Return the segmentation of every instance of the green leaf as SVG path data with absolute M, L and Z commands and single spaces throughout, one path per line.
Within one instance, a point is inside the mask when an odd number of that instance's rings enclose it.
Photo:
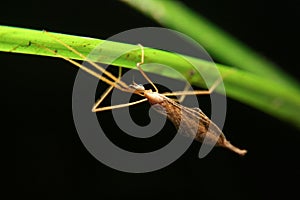
M 300 120 L 299 116 L 300 110 L 300 94 L 299 89 L 288 85 L 279 83 L 275 80 L 261 76 L 242 70 L 230 67 L 224 65 L 216 64 L 220 72 L 222 76 L 226 76 L 224 80 L 227 96 L 231 97 L 280 119 L 284 120 L 300 128 Z M 48 56 L 57 57 L 57 55 L 42 48 L 42 46 L 51 49 L 61 55 L 73 59 L 82 60 L 82 58 L 60 44 L 43 31 L 4 26 L 0 26 L 0 51 L 15 53 L 21 53 Z M 159 63 L 172 67 L 187 77 L 189 71 L 193 70 L 192 65 L 183 58 L 184 57 L 189 59 L 200 68 L 205 71 L 210 71 L 215 65 L 214 63 L 182 55 L 155 49 L 145 48 L 145 63 Z M 138 46 L 135 45 L 106 41 L 105 51 L 114 53 L 123 49 L 135 48 L 139 50 L 129 52 L 113 62 L 113 65 L 132 68 L 135 68 L 136 63 L 140 61 L 140 56 L 141 52 Z M 77 36 L 54 33 L 49 33 L 74 48 L 84 55 L 87 55 L 98 45 L 104 42 L 104 40 Z M 167 77 L 176 78 L 173 74 L 166 71 L 163 73 L 160 71 L 146 67 L 145 71 L 156 73 Z M 196 86 L 203 86 L 202 78 L 197 74 L 191 79 L 191 83 Z M 105 56 L 110 57 L 109 53 Z M 103 56 L 103 62 L 106 62 Z
M 270 79 L 276 80 L 276 81 L 296 89 L 299 88 L 299 83 L 283 71 L 273 63 L 249 48 L 249 47 L 236 39 L 197 13 L 194 12 L 179 1 L 172 1 L 150 0 L 145 1 L 137 0 L 122 0 L 126 3 L 147 16 L 155 20 L 164 26 L 178 31 L 187 35 L 200 43 L 212 56 L 212 57 L 217 59 L 221 62 L 230 66 L 236 67 Z

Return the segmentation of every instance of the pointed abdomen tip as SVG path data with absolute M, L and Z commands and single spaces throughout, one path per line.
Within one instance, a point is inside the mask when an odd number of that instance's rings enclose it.
M 244 156 L 247 152 L 247 150 L 240 150 L 237 152 L 240 156 Z

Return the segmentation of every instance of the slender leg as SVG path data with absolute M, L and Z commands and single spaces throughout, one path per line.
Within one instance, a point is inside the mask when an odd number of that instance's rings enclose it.
M 42 45 L 37 44 L 33 43 L 34 44 L 52 53 L 76 66 L 97 78 L 101 80 L 110 85 L 110 86 L 104 93 L 101 97 L 94 105 L 92 109 L 92 112 L 96 112 L 106 110 L 110 110 L 112 109 L 125 107 L 137 104 L 143 102 L 147 101 L 147 99 L 145 98 L 141 100 L 134 102 L 123 104 L 98 108 L 97 108 L 100 104 L 111 91 L 114 87 L 120 90 L 125 92 L 134 93 L 138 95 L 143 96 L 142 94 L 129 87 L 127 84 L 120 80 L 121 74 L 121 67 L 120 69 L 118 78 L 113 75 L 105 70 L 104 68 L 88 59 L 82 54 L 75 49 L 65 43 L 53 35 L 45 31 L 46 34 L 53 38 L 53 39 L 67 48 L 71 51 L 79 56 L 84 59 L 97 69 L 102 72 L 114 81 L 112 81 L 104 77 L 98 73 L 93 71 L 90 69 L 75 61 L 59 54 L 57 51 L 52 50 Z M 142 70 L 140 66 L 140 65 L 144 63 L 144 51 L 141 45 L 140 45 L 142 49 L 141 63 L 137 63 L 137 67 L 138 67 L 142 74 L 150 83 L 154 85 L 144 72 Z M 19 47 L 17 46 L 10 51 L 13 51 Z M 32 44 L 30 41 L 28 45 Z
M 117 77 L 116 82 L 113 82 L 115 83 L 111 85 L 101 96 L 97 101 L 92 108 L 92 112 L 97 112 L 97 108 L 100 104 L 106 97 L 111 91 L 115 86 L 117 84 L 121 77 L 122 69 L 123 68 L 119 67 L 118 79 Z
M 179 99 L 176 101 L 180 103 L 183 102 L 186 96 L 187 95 L 181 95 Z M 184 91 L 189 91 L 189 90 L 191 86 L 188 82 L 187 82 L 183 90 Z M 190 71 L 188 79 L 191 79 L 194 74 L 194 71 Z
M 140 46 L 142 54 L 141 52 L 141 62 L 138 62 L 136 65 L 140 72 L 143 76 L 152 86 L 155 90 L 157 93 L 158 91 L 158 90 L 156 86 L 155 85 L 145 73 L 142 69 L 141 66 L 143 63 L 144 65 L 144 49 L 142 45 L 141 44 L 137 44 Z
M 63 59 L 69 62 L 75 66 L 76 66 L 83 70 L 89 74 L 110 85 L 115 85 L 113 86 L 120 90 L 126 92 L 132 92 L 132 90 L 126 84 L 126 87 L 121 86 L 116 84 L 114 84 L 114 82 L 106 78 L 97 72 L 94 71 L 79 63 L 71 59 L 61 55 L 55 51 L 48 48 L 39 44 L 38 44 L 31 42 L 33 44 L 54 54 Z M 114 79 L 115 80 L 117 80 L 116 76 Z M 70 47 L 72 52 L 73 49 Z M 62 43 L 65 45 L 67 44 Z M 120 80 L 118 83 L 121 82 Z M 113 76 L 112 73 L 111 76 Z M 96 65 L 95 62 L 94 64 Z M 76 53 L 75 51 L 74 53 Z M 99 65 L 98 67 L 100 67 Z
M 113 109 L 126 107 L 138 104 L 149 100 L 146 98 L 144 98 L 144 99 L 137 101 L 129 103 L 116 105 L 104 107 L 94 109 L 93 112 L 98 112 L 106 110 L 111 110 Z
M 43 31 L 52 38 L 59 43 L 64 46 L 71 51 L 85 60 L 95 68 L 100 71 L 114 81 L 117 81 L 117 78 L 109 72 L 107 71 L 99 65 L 94 62 L 93 62 L 90 60 L 85 56 L 75 49 L 65 43 L 61 40 L 59 39 L 55 36 L 51 34 L 46 31 Z M 129 88 L 127 84 L 122 81 L 118 81 L 118 84 L 121 86 L 117 86 L 123 89 L 127 89 Z M 89 73 L 91 74 L 91 70 L 87 69 L 87 70 L 83 67 L 77 66 L 83 69 Z M 61 56 L 59 56 L 66 60 L 72 63 L 68 58 Z M 56 52 L 54 53 L 57 55 L 58 55 Z
M 203 90 L 187 91 L 180 91 L 169 93 L 169 92 L 167 93 L 163 93 L 163 95 L 168 96 L 177 96 L 184 95 L 182 96 L 191 95 L 207 95 L 211 94 L 222 81 L 224 79 L 220 78 L 216 80 L 209 90 Z
M 179 103 L 183 102 L 186 96 L 187 95 L 181 95 L 179 99 L 177 100 Z M 190 87 L 190 85 L 191 84 L 187 83 L 186 84 L 183 91 L 184 92 L 188 91 Z
M 92 112 L 98 112 L 107 110 L 111 110 L 113 109 L 126 107 L 147 101 L 147 99 L 145 98 L 141 100 L 129 103 L 116 105 L 103 107 L 98 108 L 98 107 L 100 104 L 111 91 L 115 86 L 117 84 L 121 77 L 121 70 L 122 68 L 120 66 L 119 71 L 119 72 L 117 80 L 114 84 L 115 85 L 111 85 L 101 96 L 94 105 L 92 109 Z
M 111 91 L 114 87 L 115 86 L 110 86 L 101 96 L 97 101 L 92 108 L 92 112 L 97 112 L 97 109 L 99 108 L 97 108 L 100 104 Z

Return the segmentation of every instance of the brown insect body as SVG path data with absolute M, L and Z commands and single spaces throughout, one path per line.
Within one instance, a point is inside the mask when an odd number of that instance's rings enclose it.
M 177 103 L 173 100 L 163 95 L 156 92 L 152 92 L 151 90 L 145 90 L 144 95 L 156 111 L 166 116 L 174 125 L 177 130 L 179 129 L 180 133 L 186 136 L 191 137 L 200 142 L 204 142 L 205 137 L 208 144 L 210 144 L 222 147 L 227 148 L 241 155 L 245 155 L 247 151 L 246 150 L 242 150 L 234 146 L 228 141 L 226 140 L 225 136 L 218 126 L 214 123 L 198 108 L 189 108 L 181 105 Z
M 168 94 L 159 94 L 157 88 L 144 72 L 141 67 L 144 62 L 144 51 L 143 46 L 139 45 L 142 51 L 141 58 L 141 62 L 137 63 L 137 67 L 145 79 L 152 85 L 155 90 L 155 93 L 151 90 L 147 90 L 141 85 L 134 83 L 129 86 L 120 79 L 121 75 L 121 68 L 119 68 L 119 74 L 118 78 L 108 72 L 99 65 L 91 61 L 79 52 L 54 36 L 49 34 L 53 39 L 84 59 L 96 69 L 105 74 L 108 78 L 104 77 L 100 74 L 75 61 L 63 56 L 52 50 L 40 45 L 39 46 L 69 62 L 106 83 L 110 85 L 110 86 L 92 108 L 92 112 L 97 112 L 130 106 L 138 104 L 148 100 L 155 110 L 166 116 L 183 135 L 189 136 L 201 142 L 206 141 L 215 145 L 227 148 L 241 155 L 245 155 L 247 151 L 246 150 L 242 150 L 234 146 L 228 141 L 226 139 L 222 131 L 198 108 L 189 108 L 181 105 L 166 96 Z M 99 105 L 113 88 L 116 88 L 122 91 L 137 94 L 147 98 L 134 102 L 117 105 L 97 108 Z M 208 91 L 202 91 L 191 94 L 210 94 L 218 84 L 218 80 Z M 187 96 L 188 92 L 184 93 L 180 93 Z

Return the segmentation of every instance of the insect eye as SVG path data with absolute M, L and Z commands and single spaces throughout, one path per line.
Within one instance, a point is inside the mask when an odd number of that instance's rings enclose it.
M 144 87 L 142 84 L 138 84 L 134 83 L 128 86 L 130 86 L 130 87 L 136 90 L 142 91 L 146 89 Z
M 142 90 L 145 90 L 144 86 L 142 84 L 138 84 L 138 88 Z

